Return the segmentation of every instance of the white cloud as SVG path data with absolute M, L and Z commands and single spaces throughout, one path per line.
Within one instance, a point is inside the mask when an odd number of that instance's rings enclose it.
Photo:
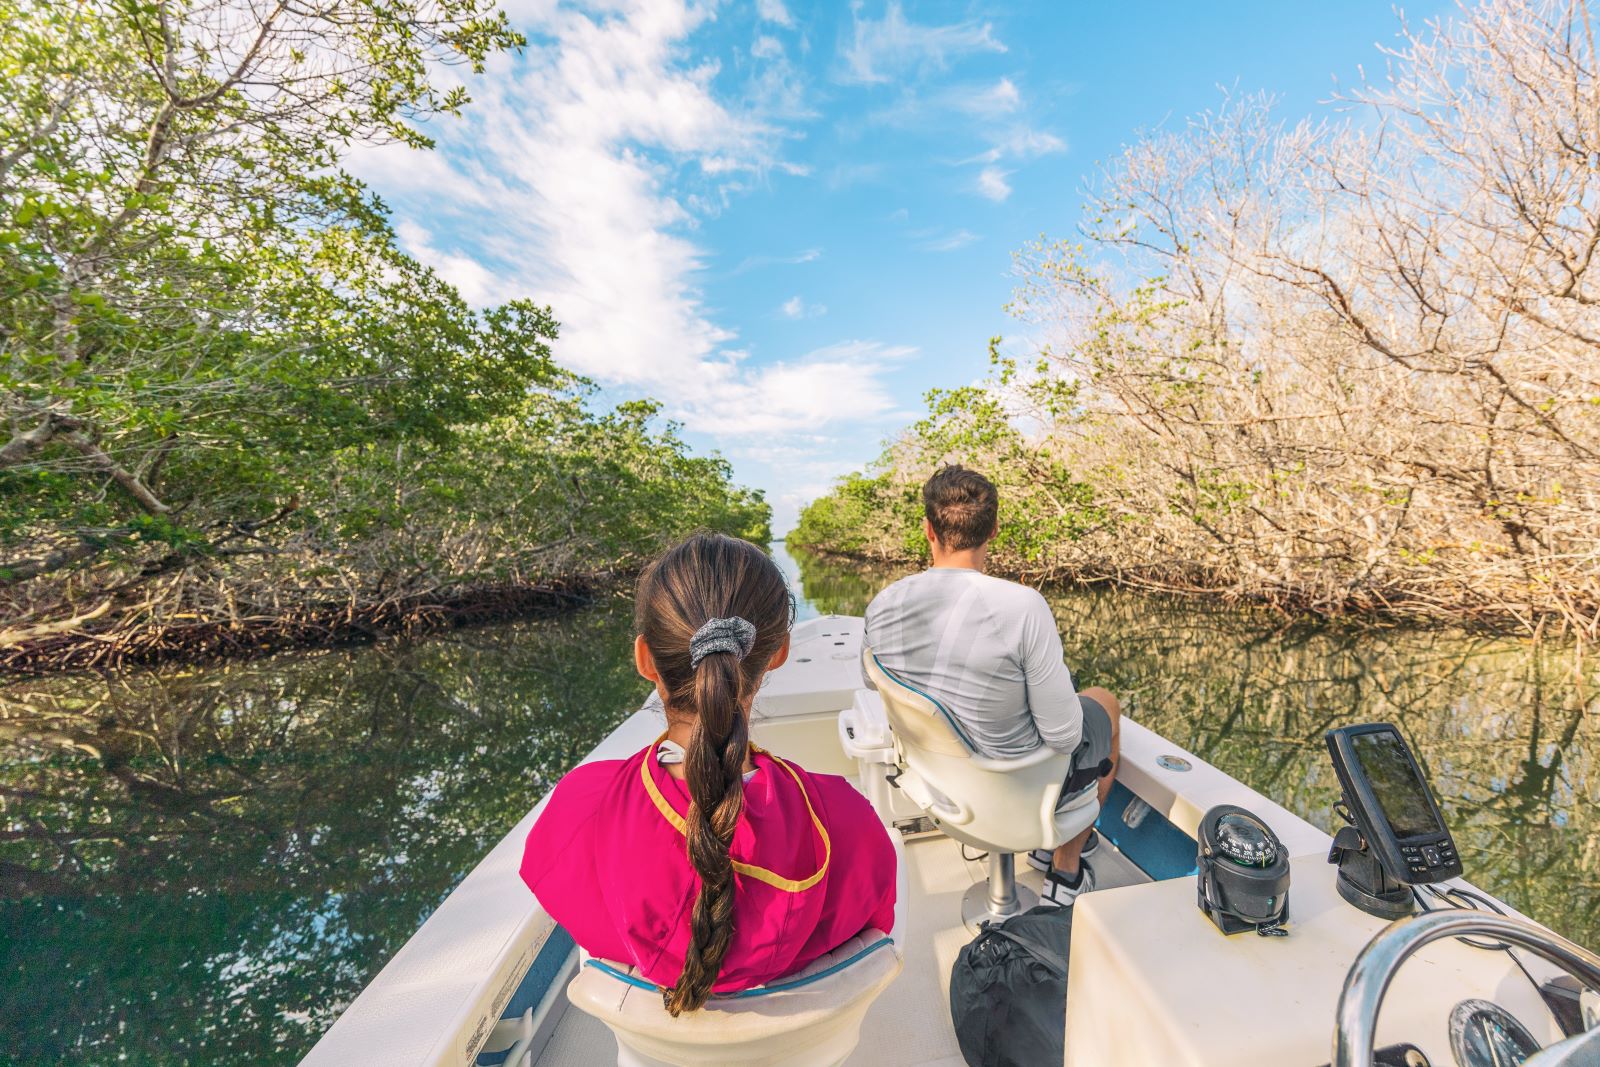
M 954 115 L 969 116 L 977 121 L 971 128 L 985 137 L 993 137 L 998 124 L 1025 108 L 1024 93 L 1010 77 L 1003 77 L 992 83 L 959 80 L 935 85 L 901 86 L 893 99 L 864 113 L 858 125 L 862 127 L 891 126 L 900 128 L 948 132 Z
M 903 88 L 893 99 L 862 114 L 859 120 L 846 123 L 845 131 L 859 136 L 860 132 L 879 125 L 950 136 L 953 121 L 971 120 L 963 124 L 969 133 L 991 143 L 1018 144 L 1021 134 L 1032 131 L 1014 117 L 1025 109 L 1024 94 L 1010 78 L 987 85 L 965 81 L 934 87 Z
M 755 169 L 753 164 L 747 161 L 724 155 L 714 155 L 701 158 L 699 162 L 702 171 L 708 175 L 719 175 L 737 171 Z
M 797 295 L 783 303 L 780 307 L 780 312 L 784 317 L 795 320 L 819 317 L 826 314 L 827 310 L 826 306 L 818 304 L 809 304 L 803 300 L 801 296 Z
M 750 50 L 753 57 L 759 61 L 741 94 L 747 105 L 775 119 L 792 120 L 813 120 L 819 115 L 806 101 L 806 80 L 803 72 L 788 56 L 783 42 L 774 34 L 762 32 L 756 35 Z M 779 3 L 772 14 L 781 15 L 783 25 L 791 25 L 787 10 Z M 806 46 L 802 39 L 800 47 L 803 53 Z
M 440 129 L 438 159 L 449 159 L 452 172 L 414 216 L 432 232 L 428 242 L 407 244 L 454 282 L 461 279 L 452 261 L 438 252 L 454 236 L 450 257 L 470 257 L 498 277 L 491 292 L 475 294 L 480 301 L 527 295 L 553 305 L 563 330 L 554 350 L 562 362 L 608 382 L 647 385 L 673 363 L 680 374 L 733 336 L 701 313 L 694 280 L 703 252 L 678 232 L 690 218 L 681 200 L 664 186 L 672 157 L 695 157 L 711 184 L 743 168 L 764 168 L 772 163 L 768 131 L 752 116 L 730 112 L 711 95 L 711 70 L 682 64 L 676 48 L 700 18 L 682 5 L 653 5 L 608 19 L 559 10 L 531 29 L 538 32 L 521 63 L 506 64 L 472 86 L 473 103 L 449 129 Z M 453 202 L 458 190 L 471 190 L 468 203 Z M 399 147 L 385 150 L 418 158 Z
M 757 10 L 759 17 L 763 20 L 787 27 L 792 27 L 795 21 L 782 0 L 757 0 Z
M 967 94 L 958 104 L 961 109 L 973 114 L 984 116 L 994 116 L 1014 112 L 1021 105 L 1021 95 L 1015 84 L 1008 78 L 1002 77 L 996 84 L 986 89 Z
M 1002 170 L 995 166 L 986 166 L 981 171 L 977 180 L 977 190 L 980 195 L 997 202 L 1002 202 L 1008 198 L 1012 190 L 1007 178 L 1011 172 Z
M 787 165 L 777 154 L 786 140 L 759 93 L 741 93 L 742 108 L 723 103 L 712 91 L 717 69 L 686 56 L 686 42 L 707 13 L 680 0 L 620 0 L 599 13 L 521 4 L 513 19 L 531 41 L 521 58 L 497 57 L 487 75 L 469 82 L 474 101 L 460 117 L 431 125 L 439 151 L 421 154 L 399 146 L 357 152 L 351 164 L 394 208 L 402 242 L 479 306 L 524 297 L 552 305 L 562 330 L 553 347 L 557 359 L 623 395 L 654 395 L 665 402 L 667 414 L 721 442 L 740 435 L 806 432 L 840 421 L 884 419 L 895 413 L 882 378 L 908 351 L 866 340 L 763 365 L 730 347 L 736 336 L 709 313 L 699 288 L 707 252 L 691 238 L 700 214 L 726 209 L 743 189 Z M 789 261 L 806 263 L 821 253 L 807 249 Z
M 826 493 L 844 472 L 864 469 L 880 445 L 876 437 L 859 434 L 797 434 L 776 443 L 753 437 L 729 450 L 728 454 L 735 462 L 756 464 L 783 472 L 785 484 L 782 490 L 767 497 L 773 508 L 773 529 L 780 535 L 792 529 L 803 506 Z
M 1018 158 L 1029 158 L 1066 151 L 1067 145 L 1062 139 L 1048 132 L 1019 127 L 1008 131 L 1005 137 L 1001 139 L 1000 145 L 1005 151 Z
M 1004 53 L 1007 47 L 993 36 L 990 24 L 968 21 L 946 25 L 919 24 L 908 21 L 898 0 L 890 0 L 881 19 L 862 18 L 862 0 L 852 4 L 853 38 L 842 54 L 846 68 L 840 75 L 842 81 L 863 84 L 885 83 L 898 74 L 923 68 L 944 69 L 951 57 L 980 52 Z
M 1008 156 L 1024 160 L 1067 151 L 1067 145 L 1062 139 L 1050 133 L 1018 125 L 1005 131 L 995 138 L 992 146 L 986 151 L 959 161 L 962 164 L 981 163 L 990 164 Z
M 795 360 L 753 368 L 743 380 L 710 375 L 694 383 L 696 396 L 688 404 L 683 417 L 688 427 L 734 435 L 801 434 L 841 422 L 888 421 L 905 416 L 897 409 L 881 379 L 884 372 L 915 354 L 915 348 L 857 340 L 826 346 Z
M 822 257 L 822 250 L 818 248 L 808 248 L 790 256 L 767 255 L 746 256 L 728 274 L 737 275 L 753 269 L 774 265 L 798 265 L 814 262 Z
M 978 191 L 994 200 L 1004 200 L 1011 190 L 1006 178 L 1016 169 L 1002 170 L 995 165 L 1006 161 L 1021 163 L 1068 149 L 1061 137 L 1030 124 L 1024 91 L 1008 76 L 990 83 L 959 81 L 952 84 L 905 86 L 888 102 L 863 113 L 860 118 L 844 125 L 859 137 L 875 126 L 888 126 L 936 135 L 942 145 L 966 138 L 988 146 L 971 155 L 946 161 L 955 166 L 979 165 L 988 169 L 976 179 Z M 836 187 L 849 183 L 835 179 L 829 183 Z M 888 19 L 896 14 L 897 9 L 891 9 Z
M 941 253 L 954 251 L 967 246 L 981 239 L 980 236 L 964 229 L 960 229 L 952 233 L 927 239 L 920 243 L 917 247 L 924 251 Z

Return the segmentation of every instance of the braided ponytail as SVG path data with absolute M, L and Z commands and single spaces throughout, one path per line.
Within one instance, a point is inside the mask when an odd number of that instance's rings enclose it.
M 693 802 L 688 813 L 687 849 L 689 858 L 701 881 L 691 915 L 691 937 L 682 972 L 676 985 L 664 994 L 667 1009 L 673 1015 L 700 1007 L 706 1001 L 731 941 L 735 884 L 729 848 L 743 805 L 743 767 L 748 745 L 748 724 L 741 706 L 738 665 L 731 653 L 709 654 L 696 670 L 695 689 L 696 724 L 685 757 L 686 782 Z
M 670 712 L 694 717 L 694 726 L 685 755 L 685 782 L 692 801 L 686 818 L 687 856 L 701 882 L 691 912 L 690 939 L 679 981 L 662 995 L 671 1015 L 700 1008 L 708 999 L 732 940 L 736 882 L 729 849 L 744 805 L 743 769 L 749 744 L 747 705 L 788 632 L 793 612 L 787 588 L 775 564 L 756 545 L 720 535 L 698 534 L 670 550 L 640 578 L 635 621 L 657 667 Z M 713 651 L 693 663 L 688 649 L 694 634 L 708 619 L 736 617 L 750 621 L 756 632 L 749 653 L 741 657 L 734 651 Z

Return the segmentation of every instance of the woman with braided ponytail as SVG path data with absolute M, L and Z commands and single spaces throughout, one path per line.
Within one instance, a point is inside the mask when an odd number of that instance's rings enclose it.
M 843 777 L 808 773 L 749 742 L 749 713 L 761 680 L 787 658 L 793 605 L 778 567 L 754 544 L 722 535 L 698 534 L 669 550 L 642 575 L 637 591 L 635 661 L 641 675 L 654 684 L 666 711 L 667 733 L 628 760 L 585 763 L 561 780 L 528 838 L 521 874 L 547 910 L 590 955 L 635 966 L 660 987 L 671 1014 L 699 1009 L 711 995 L 751 988 L 799 970 L 866 928 L 889 930 L 893 922 L 895 859 L 891 843 L 869 804 Z

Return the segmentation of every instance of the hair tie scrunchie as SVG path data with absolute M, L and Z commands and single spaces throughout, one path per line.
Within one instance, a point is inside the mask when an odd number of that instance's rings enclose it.
M 693 636 L 690 643 L 690 658 L 691 668 L 697 668 L 701 660 L 710 654 L 724 652 L 733 653 L 738 660 L 742 660 L 754 647 L 757 632 L 756 627 L 745 619 L 736 616 L 727 618 L 712 618 L 702 625 Z

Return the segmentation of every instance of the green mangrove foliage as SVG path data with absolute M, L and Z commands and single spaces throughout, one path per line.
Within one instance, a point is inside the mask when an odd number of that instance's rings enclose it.
M 1108 166 L 1089 194 L 1076 241 L 1040 241 L 1017 256 L 1022 282 L 1011 309 L 1039 346 L 1030 358 L 994 345 L 994 373 L 983 386 L 931 393 L 929 416 L 896 439 L 871 471 L 851 476 L 803 513 L 794 543 L 892 561 L 917 556 L 915 487 L 938 464 L 960 460 L 992 474 L 1004 493 L 995 565 L 1012 573 L 1231 594 L 1309 610 L 1490 618 L 1533 629 L 1551 620 L 1589 637 L 1600 635 L 1600 281 L 1594 261 L 1600 218 L 1600 76 L 1582 5 L 1532 0 L 1488 0 L 1439 25 L 1404 34 L 1388 79 L 1342 101 L 1357 118 L 1284 127 L 1264 99 L 1235 100 L 1176 131 L 1145 135 Z
M 762 537 L 768 512 L 759 495 L 735 488 L 721 459 L 694 457 L 646 403 L 596 415 L 583 403 L 589 387 L 552 360 L 553 311 L 526 301 L 474 310 L 452 286 L 400 250 L 381 202 L 339 167 L 350 146 L 395 141 L 426 150 L 425 120 L 446 118 L 468 102 L 462 90 L 438 84 L 442 66 L 481 67 L 491 54 L 522 43 L 488 0 L 337 0 L 309 7 L 238 0 L 87 0 L 76 5 L 0 0 L 0 659 L 30 663 L 85 651 L 80 635 L 166 635 L 141 645 L 95 640 L 103 653 L 183 651 L 182 635 L 267 628 L 287 619 L 294 638 L 314 637 L 332 617 L 384 626 L 487 583 L 501 589 L 628 566 L 666 537 L 699 524 Z

